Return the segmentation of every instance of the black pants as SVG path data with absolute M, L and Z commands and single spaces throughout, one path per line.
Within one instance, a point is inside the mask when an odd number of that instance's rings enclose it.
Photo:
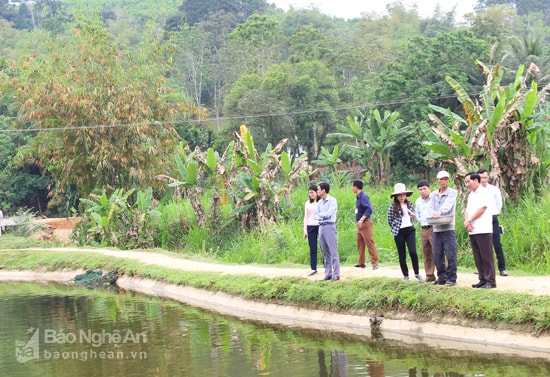
M 409 276 L 409 272 L 406 259 L 406 247 L 408 249 L 412 264 L 415 275 L 419 275 L 419 265 L 416 244 L 415 229 L 412 225 L 411 227 L 401 228 L 396 236 L 394 236 L 395 244 L 396 244 L 399 257 L 399 262 L 401 270 L 404 276 Z
M 317 260 L 318 244 L 318 240 L 319 226 L 307 226 L 308 241 L 309 245 L 310 255 L 310 264 L 312 272 L 317 270 Z
M 499 272 L 500 271 L 506 270 L 505 261 L 503 250 L 501 243 L 500 237 L 501 233 L 498 220 L 498 215 L 493 215 L 492 226 L 493 224 L 493 245 L 495 254 L 496 254 Z

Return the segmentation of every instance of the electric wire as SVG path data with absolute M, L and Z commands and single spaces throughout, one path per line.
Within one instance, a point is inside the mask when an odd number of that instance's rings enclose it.
M 457 98 L 457 94 L 449 95 L 411 99 L 404 99 L 392 101 L 376 102 L 358 105 L 351 105 L 331 107 L 320 109 L 307 109 L 282 112 L 252 114 L 237 116 L 233 116 L 213 117 L 197 119 L 183 119 L 175 121 L 160 121 L 156 120 L 148 122 L 95 125 L 72 126 L 66 127 L 36 128 L 14 129 L 0 129 L 0 133 L 16 133 L 39 132 L 65 131 L 74 130 L 120 128 L 151 126 L 174 125 L 197 123 L 202 123 L 238 120 L 242 120 L 264 118 L 305 114 L 318 113 L 332 111 L 367 109 L 376 107 L 402 105 L 406 104 L 446 99 Z

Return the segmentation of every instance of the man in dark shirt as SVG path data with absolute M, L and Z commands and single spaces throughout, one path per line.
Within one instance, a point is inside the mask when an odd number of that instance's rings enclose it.
M 355 219 L 357 223 L 357 246 L 359 255 L 359 259 L 355 267 L 365 268 L 365 247 L 367 247 L 369 252 L 371 262 L 374 271 L 378 269 L 378 255 L 373 236 L 373 223 L 371 219 L 372 211 L 372 207 L 368 195 L 363 192 L 363 182 L 359 180 L 352 181 L 352 191 L 357 196 L 356 203 Z

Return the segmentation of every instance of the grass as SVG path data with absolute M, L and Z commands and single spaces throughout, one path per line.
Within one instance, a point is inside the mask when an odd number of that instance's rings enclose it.
M 9 270 L 47 270 L 101 268 L 105 270 L 117 268 L 126 275 L 156 280 L 229 294 L 259 301 L 338 312 L 378 313 L 383 312 L 388 317 L 398 315 L 413 320 L 431 320 L 436 317 L 438 321 L 485 321 L 492 325 L 515 327 L 537 335 L 547 335 L 550 330 L 550 297 L 488 290 L 475 290 L 458 287 L 451 290 L 427 284 L 409 284 L 396 279 L 384 278 L 352 279 L 335 283 L 317 282 L 295 277 L 266 278 L 250 275 L 221 275 L 216 273 L 190 272 L 150 265 L 144 265 L 135 261 L 98 255 L 94 253 L 28 250 L 0 251 L 0 265 Z

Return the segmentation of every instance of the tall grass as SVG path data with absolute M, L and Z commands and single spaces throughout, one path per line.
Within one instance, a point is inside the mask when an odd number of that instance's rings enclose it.
M 187 201 L 166 201 L 159 209 L 163 214 L 159 220 L 159 235 L 163 247 L 185 253 L 213 256 L 226 262 L 244 264 L 248 263 L 269 264 L 303 265 L 305 269 L 309 262 L 309 252 L 307 240 L 303 238 L 303 218 L 304 204 L 308 197 L 306 183 L 291 193 L 292 207 L 286 220 L 244 233 L 239 230 L 239 226 L 229 220 L 230 207 L 223 208 L 223 218 L 216 224 L 209 224 L 207 230 L 196 227 L 195 214 Z M 528 193 L 518 204 L 506 204 L 499 219 L 505 230 L 502 241 L 508 269 L 543 274 L 550 273 L 550 195 L 538 197 Z M 350 186 L 332 187 L 330 194 L 338 200 L 337 226 L 338 248 L 342 265 L 351 265 L 357 262 L 355 212 L 355 198 Z M 374 237 L 381 264 L 398 264 L 398 258 L 393 237 L 387 224 L 386 212 L 391 202 L 390 196 L 392 188 L 366 185 L 364 191 L 369 195 L 373 208 Z M 459 247 L 458 260 L 459 268 L 474 269 L 474 264 L 468 234 L 462 226 L 461 207 L 461 199 L 457 205 L 456 231 Z M 414 193 L 410 199 L 414 202 L 418 196 L 415 187 L 411 186 Z M 422 253 L 418 242 L 418 253 L 421 259 Z M 322 265 L 321 252 L 318 263 Z M 209 200 L 206 194 L 205 203 Z

